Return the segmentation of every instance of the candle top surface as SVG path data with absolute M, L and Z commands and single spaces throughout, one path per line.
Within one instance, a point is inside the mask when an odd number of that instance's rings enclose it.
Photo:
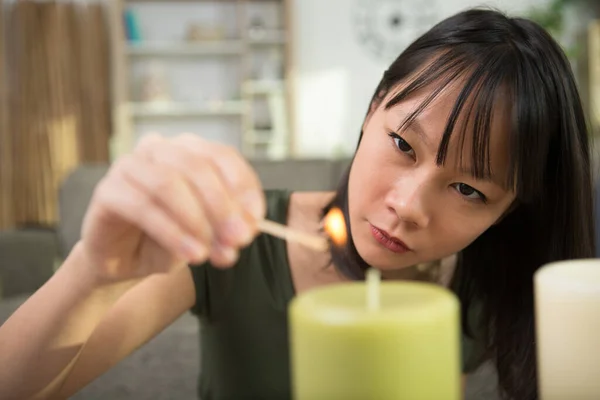
M 590 259 L 586 260 L 572 260 L 553 263 L 547 265 L 540 269 L 536 274 L 535 280 L 538 287 L 551 288 L 562 291 L 569 292 L 576 292 L 582 294 L 586 293 L 600 295 L 600 259 Z
M 293 300 L 294 311 L 309 314 L 313 318 L 342 323 L 347 322 L 384 320 L 398 322 L 405 320 L 426 320 L 443 315 L 449 315 L 458 311 L 459 303 L 455 295 L 445 288 L 431 284 L 416 282 L 392 282 L 382 281 L 379 288 L 379 307 L 375 310 L 368 308 L 366 297 L 367 285 L 363 282 L 356 282 L 337 284 L 316 289 L 303 293 Z

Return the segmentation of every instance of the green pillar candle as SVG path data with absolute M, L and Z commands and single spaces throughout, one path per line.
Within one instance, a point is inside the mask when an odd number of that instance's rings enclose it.
M 374 279 L 372 283 L 358 282 L 340 284 L 305 292 L 293 300 L 290 306 L 290 329 L 293 396 L 295 400 L 388 400 L 458 400 L 461 396 L 459 339 L 459 302 L 449 290 L 429 284 L 413 282 L 380 282 Z

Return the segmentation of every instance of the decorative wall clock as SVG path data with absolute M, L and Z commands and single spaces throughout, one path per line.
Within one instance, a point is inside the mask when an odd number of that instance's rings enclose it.
M 434 25 L 438 21 L 437 6 L 438 0 L 355 0 L 353 14 L 355 37 L 360 45 L 369 55 L 386 62 L 390 62 L 394 59 L 415 39 Z

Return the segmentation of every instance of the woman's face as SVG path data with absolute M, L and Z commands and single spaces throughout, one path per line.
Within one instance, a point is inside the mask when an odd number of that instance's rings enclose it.
M 444 165 L 438 167 L 436 160 L 439 144 L 460 88 L 449 87 L 417 117 L 413 124 L 398 133 L 398 128 L 407 116 L 430 94 L 426 92 L 416 94 L 386 111 L 385 105 L 393 95 L 394 90 L 370 113 L 363 127 L 363 137 L 354 159 L 349 178 L 349 213 L 352 237 L 359 254 L 368 264 L 383 270 L 397 269 L 446 257 L 462 250 L 502 217 L 515 199 L 514 192 L 503 188 L 508 162 L 505 126 L 502 110 L 496 113 L 498 117 L 493 119 L 490 139 L 491 175 L 489 179 L 476 180 L 471 173 L 471 141 L 468 134 L 461 145 L 459 132 L 464 121 L 459 120 L 451 140 Z M 459 157 L 462 149 L 465 157 Z

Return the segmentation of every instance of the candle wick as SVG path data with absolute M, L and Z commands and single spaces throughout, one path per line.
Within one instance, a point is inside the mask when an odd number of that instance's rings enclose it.
M 367 310 L 372 311 L 377 311 L 380 307 L 380 288 L 381 274 L 379 270 L 370 267 L 366 274 L 366 296 Z

